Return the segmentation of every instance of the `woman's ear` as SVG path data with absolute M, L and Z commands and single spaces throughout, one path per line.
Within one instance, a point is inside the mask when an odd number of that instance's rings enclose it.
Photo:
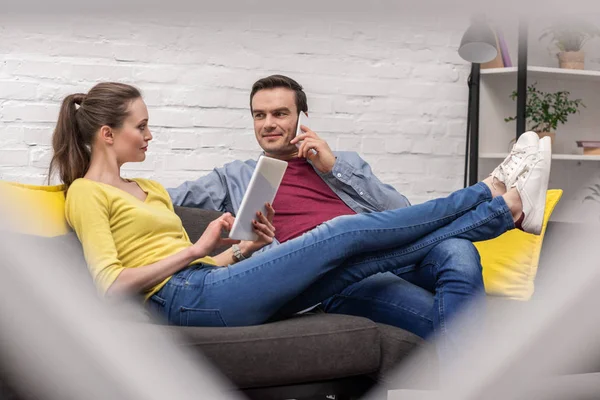
M 104 142 L 112 145 L 114 142 L 114 133 L 111 127 L 105 125 L 100 128 L 100 139 Z

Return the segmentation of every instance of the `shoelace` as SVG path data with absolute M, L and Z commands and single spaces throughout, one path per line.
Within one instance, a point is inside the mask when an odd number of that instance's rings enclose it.
M 502 182 L 507 186 L 505 181 L 515 169 L 519 166 L 521 162 L 524 158 L 527 153 L 525 149 L 516 149 L 513 147 L 510 154 L 492 173 L 492 177 Z M 492 186 L 497 190 L 494 179 L 492 179 Z
M 517 181 L 521 181 L 525 180 L 528 175 L 533 169 L 538 162 L 542 161 L 544 157 L 543 156 L 540 152 L 536 152 L 535 157 L 531 160 L 532 161 L 527 163 L 521 172 L 517 177 L 513 186 L 516 186 Z
M 526 179 L 526 177 L 531 170 L 531 165 L 526 165 L 523 169 L 522 171 L 517 178 L 514 185 L 512 186 L 516 186 L 516 184 L 518 181 L 522 181 Z

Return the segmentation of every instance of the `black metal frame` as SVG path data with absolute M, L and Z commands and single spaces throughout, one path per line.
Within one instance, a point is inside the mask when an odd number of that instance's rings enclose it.
M 468 79 L 469 92 L 467 126 L 467 133 L 465 155 L 465 165 L 464 186 L 470 186 L 478 181 L 479 136 L 479 114 L 480 92 L 480 64 L 476 63 L 472 63 L 471 68 L 471 72 Z
M 464 185 L 465 187 L 478 183 L 479 140 L 479 119 L 480 97 L 480 64 L 472 63 L 471 68 L 471 73 L 468 79 L 469 92 L 466 141 L 465 160 Z M 528 27 L 525 18 L 519 19 L 518 46 L 518 63 L 517 86 L 517 107 L 516 140 L 526 129 L 527 74 Z
M 527 49 L 528 43 L 528 28 L 525 19 L 521 18 L 519 22 L 518 56 L 518 67 L 517 90 L 517 112 L 516 135 L 516 140 L 526 129 L 526 116 L 527 86 L 527 71 L 528 53 Z

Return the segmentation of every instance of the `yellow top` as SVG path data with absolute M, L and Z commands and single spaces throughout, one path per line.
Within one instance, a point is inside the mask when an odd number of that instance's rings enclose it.
M 89 270 L 100 293 L 104 295 L 109 288 L 125 268 L 135 268 L 155 263 L 192 245 L 179 217 L 175 213 L 170 197 L 162 185 L 150 180 L 138 178 L 133 179 L 147 195 L 145 202 L 117 187 L 83 178 L 74 181 L 67 191 L 65 211 L 67 221 L 74 230 L 83 246 L 84 254 Z M 166 284 L 170 277 L 144 293 L 146 300 Z M 217 265 L 210 256 L 193 261 L 191 264 L 203 263 Z

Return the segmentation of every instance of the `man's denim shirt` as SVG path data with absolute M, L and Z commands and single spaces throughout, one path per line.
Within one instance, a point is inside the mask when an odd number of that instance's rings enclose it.
M 357 213 L 365 213 L 406 207 L 411 205 L 406 197 L 397 192 L 392 186 L 382 183 L 373 173 L 368 163 L 361 158 L 356 152 L 334 152 L 336 160 L 332 171 L 324 174 L 315 169 L 316 172 L 341 200 Z M 181 206 L 215 210 L 223 212 L 229 212 L 236 215 L 256 165 L 258 161 L 254 160 L 241 161 L 237 160 L 214 170 L 209 174 L 194 181 L 187 181 L 175 188 L 167 189 L 174 205 Z M 272 244 L 260 250 L 264 250 L 279 244 L 276 239 Z

